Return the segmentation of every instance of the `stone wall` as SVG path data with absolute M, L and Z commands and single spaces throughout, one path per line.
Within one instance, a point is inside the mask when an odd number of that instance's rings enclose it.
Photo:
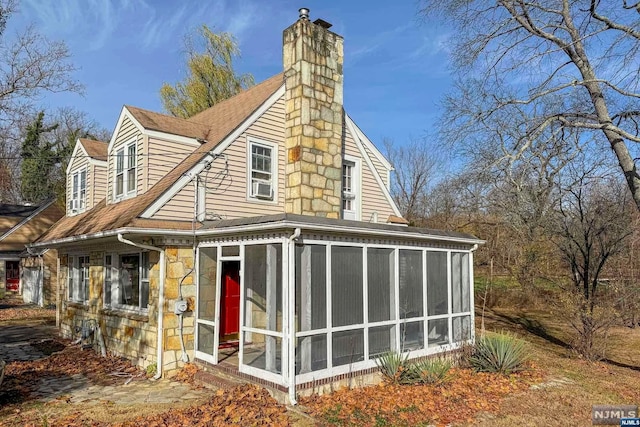
M 283 32 L 283 59 L 285 74 L 285 143 L 287 148 L 285 191 L 285 212 L 291 213 L 334 218 L 339 218 L 341 210 L 342 172 L 342 143 L 344 139 L 343 88 L 343 38 L 304 18 L 302 18 Z
M 196 295 L 196 291 L 193 248 L 189 247 L 168 247 L 165 252 L 167 273 L 165 281 L 165 296 L 163 322 L 164 341 L 163 358 L 163 371 L 166 376 L 171 376 L 177 372 L 176 370 L 182 367 L 185 363 L 181 359 L 182 353 L 179 326 L 179 317 L 175 313 L 175 304 L 180 298 L 180 291 L 183 299 L 187 302 L 187 312 L 183 313 L 182 338 L 189 362 L 194 359 L 194 315 Z
M 159 253 L 153 251 L 149 252 L 149 260 L 150 264 L 149 281 L 150 291 L 148 313 L 137 313 L 105 307 L 103 301 L 104 277 L 104 251 L 90 251 L 89 286 L 89 302 L 85 304 L 69 301 L 67 289 L 68 261 L 67 255 L 60 255 L 60 304 L 61 333 L 65 338 L 76 339 L 80 337 L 83 324 L 88 326 L 99 325 L 105 344 L 108 353 L 130 359 L 134 364 L 146 369 L 149 365 L 156 363 L 157 327 L 157 308 L 159 285 Z M 94 338 L 93 347 L 95 351 L 100 351 L 98 340 Z

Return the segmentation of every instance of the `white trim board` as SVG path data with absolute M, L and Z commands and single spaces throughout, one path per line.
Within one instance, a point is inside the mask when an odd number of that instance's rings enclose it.
M 352 136 L 363 158 L 370 169 L 383 194 L 393 210 L 396 216 L 402 217 L 402 216 L 389 191 L 372 162 L 364 147 L 359 135 L 355 129 L 355 125 L 347 115 L 346 120 L 346 125 Z
M 276 91 L 233 131 L 229 134 L 211 151 L 207 154 L 187 172 L 180 177 L 176 182 L 143 211 L 139 217 L 144 218 L 150 218 L 154 215 L 197 175 L 210 163 L 214 160 L 215 156 L 219 155 L 234 141 L 239 137 L 285 94 L 285 89 L 284 84 Z
M 108 145 L 107 153 L 109 156 L 118 136 L 120 128 L 125 118 L 129 118 L 132 122 L 138 129 L 142 133 L 144 133 L 146 129 L 140 124 L 126 107 L 127 106 L 123 106 L 117 122 Z
M 382 153 L 378 149 L 351 118 L 349 115 L 345 114 L 346 121 L 352 122 L 351 123 L 355 129 L 364 145 L 365 145 L 388 170 L 394 170 L 394 168 Z

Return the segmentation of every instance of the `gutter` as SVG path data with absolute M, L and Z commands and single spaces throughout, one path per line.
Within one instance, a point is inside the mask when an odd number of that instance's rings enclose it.
M 288 288 L 288 310 L 289 320 L 288 324 L 289 332 L 288 360 L 289 376 L 289 400 L 291 405 L 297 405 L 296 392 L 295 363 L 295 316 L 293 316 L 295 304 L 295 269 L 293 268 L 295 263 L 295 240 L 301 236 L 301 228 L 297 227 L 288 240 Z
M 221 235 L 244 232 L 284 229 L 289 228 L 330 232 L 345 231 L 351 233 L 355 231 L 362 235 L 374 236 L 399 237 L 417 240 L 425 240 L 469 244 L 473 245 L 486 243 L 485 240 L 460 237 L 432 235 L 389 230 L 368 229 L 350 226 L 323 225 L 311 224 L 285 220 L 268 223 L 236 226 L 217 229 L 201 229 L 195 231 L 195 236 L 201 237 Z M 194 232 L 190 230 L 177 230 L 153 228 L 144 228 L 127 227 L 118 229 L 89 234 L 74 236 L 34 243 L 28 246 L 35 247 L 47 247 L 90 240 L 97 238 L 112 237 L 121 234 L 175 236 L 194 237 Z
M 163 318 L 164 296 L 164 291 L 165 281 L 164 277 L 165 273 L 165 251 L 158 247 L 134 242 L 124 238 L 122 233 L 117 233 L 118 241 L 136 247 L 149 250 L 158 251 L 160 255 L 159 270 L 159 287 L 157 325 L 158 323 L 157 343 L 156 375 L 152 378 L 156 380 L 162 378 L 163 340 Z

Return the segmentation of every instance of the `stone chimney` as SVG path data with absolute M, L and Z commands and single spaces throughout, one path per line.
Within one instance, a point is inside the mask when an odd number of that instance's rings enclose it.
M 335 218 L 340 218 L 341 208 L 342 145 L 344 124 L 343 107 L 343 38 L 329 31 L 330 24 L 319 19 L 312 23 L 308 18 L 309 9 L 300 9 L 300 19 L 283 32 L 283 58 L 285 77 L 285 138 L 287 153 L 285 191 L 285 212 L 290 213 Z

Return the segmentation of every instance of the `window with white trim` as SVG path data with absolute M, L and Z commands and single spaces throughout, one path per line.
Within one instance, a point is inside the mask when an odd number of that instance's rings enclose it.
M 356 161 L 344 159 L 343 161 L 342 172 L 342 201 L 343 219 L 358 220 L 358 187 L 358 169 Z
M 116 152 L 116 169 L 114 186 L 115 188 L 115 198 L 119 199 L 135 195 L 136 189 L 136 167 L 137 163 L 136 158 L 136 145 L 135 142 L 127 145 L 125 154 L 125 147 Z
M 146 311 L 148 307 L 149 297 L 149 256 L 148 252 L 141 252 L 138 253 L 106 254 L 104 260 L 104 305 L 108 307 L 142 311 Z
M 83 169 L 71 173 L 71 180 L 72 184 L 71 193 L 71 197 L 69 201 L 69 212 L 73 214 L 85 211 L 86 205 L 87 170 Z
M 90 257 L 87 255 L 70 255 L 68 258 L 68 271 L 67 275 L 68 285 L 68 300 L 81 303 L 86 303 L 89 298 L 89 281 Z
M 249 182 L 248 194 L 250 198 L 259 200 L 274 201 L 276 192 L 277 162 L 277 150 L 274 144 L 262 142 L 250 141 L 248 154 Z

